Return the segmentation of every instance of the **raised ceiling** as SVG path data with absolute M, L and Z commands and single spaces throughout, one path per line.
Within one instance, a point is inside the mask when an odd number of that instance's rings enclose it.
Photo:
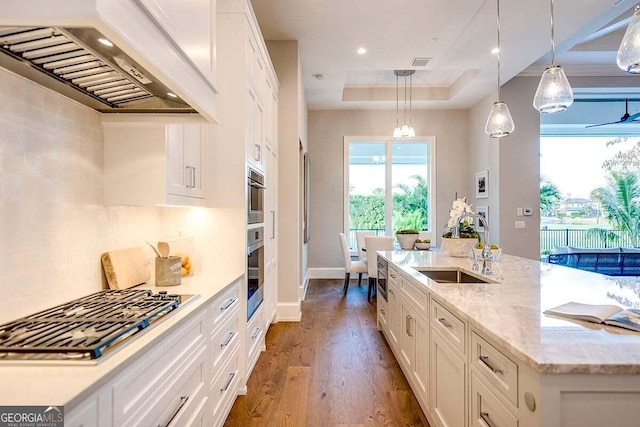
M 303 82 L 309 109 L 393 109 L 396 101 L 394 69 L 415 69 L 413 99 L 413 108 L 469 108 L 496 89 L 496 56 L 490 52 L 496 45 L 496 4 L 494 0 L 351 0 L 251 0 L 265 40 L 298 40 L 302 64 Z M 624 19 L 630 16 L 635 2 L 628 0 L 555 0 L 557 60 L 566 70 L 568 75 L 612 76 L 630 86 L 637 85 L 639 77 L 627 76 L 615 66 L 615 55 L 626 26 Z M 550 38 L 549 2 L 545 0 L 501 0 L 502 36 L 502 80 L 506 81 L 519 74 L 539 75 L 549 62 Z M 431 58 L 425 67 L 410 67 L 414 57 Z M 360 55 L 355 52 L 361 47 L 367 48 L 367 54 Z M 313 74 L 323 74 L 323 79 L 314 78 Z

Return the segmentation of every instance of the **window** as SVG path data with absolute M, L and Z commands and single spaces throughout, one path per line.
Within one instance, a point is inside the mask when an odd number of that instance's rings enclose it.
M 435 171 L 434 138 L 411 141 L 403 140 L 388 140 L 381 138 L 347 138 L 345 140 L 345 228 L 351 250 L 356 251 L 355 231 L 372 231 L 379 235 L 392 235 L 394 230 L 410 228 L 426 231 L 432 231 L 432 212 L 434 212 L 434 191 Z

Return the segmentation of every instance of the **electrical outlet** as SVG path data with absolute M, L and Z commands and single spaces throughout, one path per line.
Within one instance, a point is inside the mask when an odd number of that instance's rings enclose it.
M 525 221 L 515 221 L 515 228 L 518 229 L 525 229 L 526 227 Z
M 517 216 L 523 216 L 523 208 L 519 207 L 517 209 Z

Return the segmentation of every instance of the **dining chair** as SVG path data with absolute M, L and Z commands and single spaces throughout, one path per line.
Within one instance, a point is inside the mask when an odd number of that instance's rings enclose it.
M 367 268 L 369 285 L 368 288 L 368 302 L 370 299 L 371 295 L 377 284 L 377 251 L 393 251 L 394 249 L 393 238 L 389 236 L 369 236 L 365 238 L 365 246 L 367 254 Z
M 365 250 L 364 251 L 365 245 L 365 236 L 374 236 L 376 235 L 375 231 L 356 231 L 355 233 L 356 237 L 356 241 L 358 250 L 359 260 L 365 262 L 366 262 L 367 254 Z
M 346 237 L 343 233 L 339 233 L 340 241 L 342 249 L 345 265 L 344 295 L 348 294 L 347 293 L 351 273 L 358 273 L 358 285 L 360 285 L 363 273 L 367 273 L 367 263 L 362 261 L 352 261 L 349 248 Z

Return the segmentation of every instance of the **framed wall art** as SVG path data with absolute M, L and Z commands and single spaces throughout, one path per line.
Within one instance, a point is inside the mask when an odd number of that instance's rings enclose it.
M 488 198 L 489 185 L 488 178 L 488 171 L 476 172 L 475 177 L 476 199 Z

